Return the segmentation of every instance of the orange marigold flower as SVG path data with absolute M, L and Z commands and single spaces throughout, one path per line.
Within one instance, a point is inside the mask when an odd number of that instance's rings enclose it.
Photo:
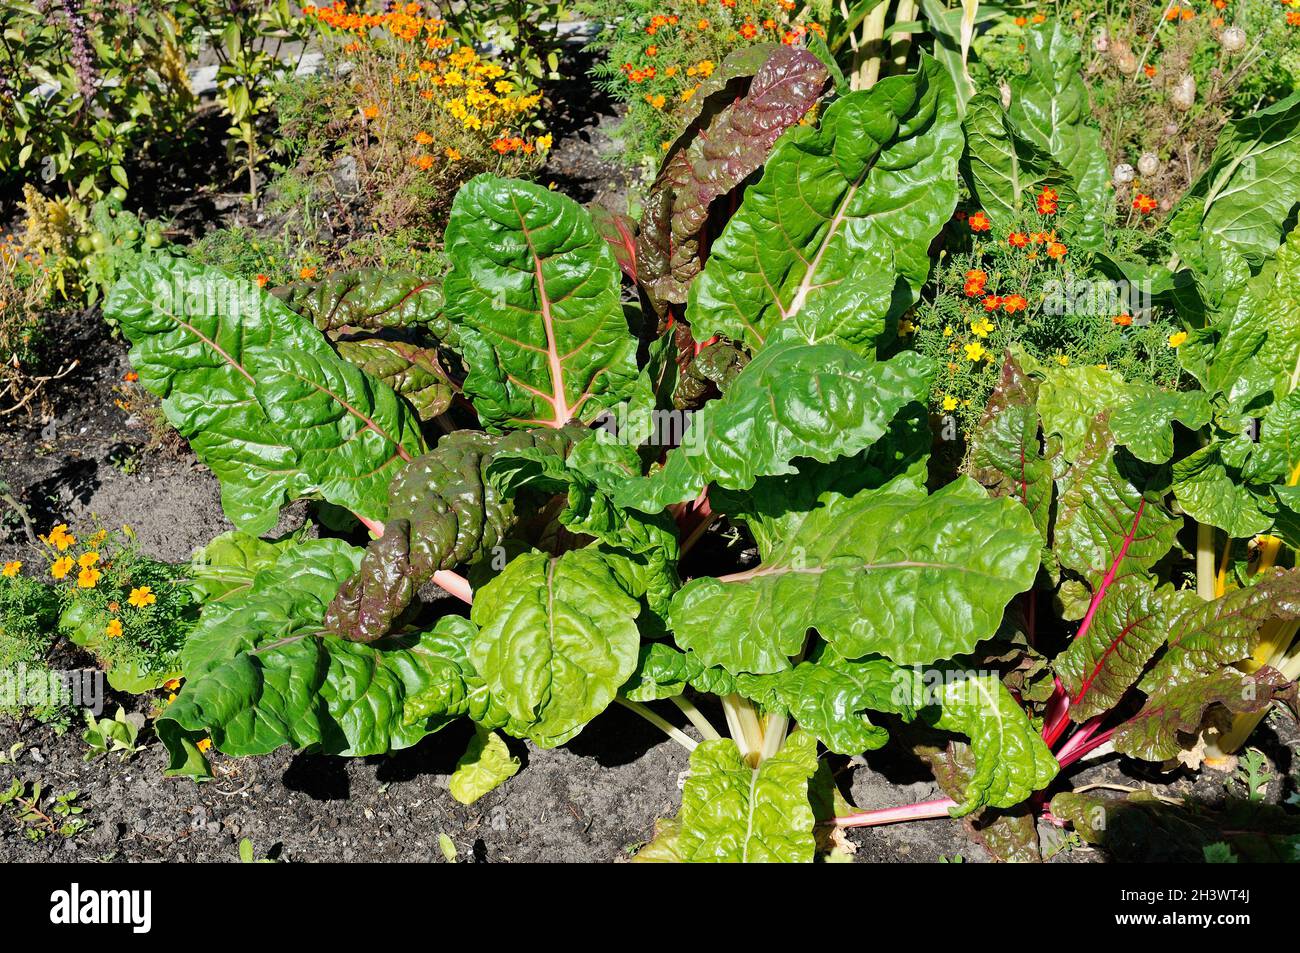
M 1028 302 L 1022 295 L 1014 294 L 1003 298 L 1003 307 L 1007 314 L 1011 314 L 1026 310 Z
M 113 619 L 108 624 L 104 632 L 108 638 L 117 638 L 122 636 L 123 630 L 122 623 L 118 619 Z
M 1061 242 L 1053 241 L 1048 243 L 1046 250 L 1047 255 L 1054 259 L 1060 259 L 1064 257 L 1067 252 L 1067 247 Z
M 452 147 L 447 147 L 444 151 L 444 153 L 449 160 L 453 162 L 460 161 L 463 157 L 459 150 Z
M 420 131 L 415 135 L 414 140 L 417 144 L 424 145 L 432 144 L 433 138 L 430 134 L 424 131 Z
M 659 49 L 657 45 L 651 45 L 646 48 L 646 55 L 653 57 L 657 56 Z
M 1300 12 L 1288 12 L 1286 15 L 1286 20 L 1289 25 L 1296 26 L 1300 26 Z
M 422 154 L 412 158 L 413 163 L 422 171 L 427 171 L 433 166 L 434 162 L 433 156 L 426 154 Z
M 746 39 L 753 39 L 757 36 L 758 30 L 755 24 L 751 22 L 747 22 L 741 26 L 740 34 Z
M 981 269 L 970 269 L 965 274 L 965 279 L 969 282 L 984 284 L 987 280 L 987 275 L 985 271 Z
M 970 216 L 969 226 L 973 232 L 988 232 L 991 228 L 991 223 L 987 216 L 984 212 L 980 211 Z
M 380 111 L 378 105 L 367 105 L 363 110 L 363 114 L 366 119 L 374 119 L 378 117 Z
M 140 379 L 138 373 L 134 371 L 130 371 L 125 374 L 123 378 L 124 382 L 132 383 L 136 382 Z
M 995 311 L 1001 306 L 1002 300 L 999 296 L 993 295 L 985 296 L 982 302 L 982 306 L 986 312 L 991 312 Z
M 269 280 L 267 275 L 258 273 L 255 277 L 255 282 L 259 288 L 263 288 L 268 284 Z
M 1037 210 L 1040 215 L 1048 215 L 1055 214 L 1058 210 L 1058 204 L 1059 196 L 1057 192 L 1049 187 L 1045 187 L 1040 193 L 1036 201 Z
M 1032 23 L 1036 24 L 1040 24 L 1044 23 L 1046 19 L 1046 15 L 1039 13 L 1035 13 L 1031 19 Z
M 1131 326 L 1133 322 L 1132 316 L 1127 313 L 1113 316 L 1112 320 L 1115 325 L 1124 327 Z
M 1018 16 L 1014 20 L 1016 26 L 1022 27 L 1027 25 L 1028 21 L 1026 17 L 1022 16 Z
M 315 277 L 317 273 L 317 268 L 313 266 L 303 266 L 299 272 L 299 278 L 302 280 L 309 280 Z
M 1180 18 L 1184 21 L 1190 21 L 1196 16 L 1195 11 L 1190 8 L 1182 8 L 1180 11 Z
M 1133 200 L 1132 207 L 1144 215 L 1150 214 L 1158 207 L 1158 203 L 1151 197 L 1141 193 L 1138 193 Z
M 1020 232 L 1013 231 L 1008 236 L 1008 244 L 1014 248 L 1021 248 L 1029 245 L 1029 238 L 1027 234 Z
M 1157 68 L 1151 65 L 1144 66 L 1144 71 L 1145 75 L 1149 78 L 1154 78 L 1157 74 Z

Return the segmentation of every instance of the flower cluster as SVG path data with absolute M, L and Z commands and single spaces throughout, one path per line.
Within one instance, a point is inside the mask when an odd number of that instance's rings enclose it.
M 654 161 L 674 140 L 684 124 L 683 110 L 730 52 L 755 44 L 779 42 L 791 45 L 804 43 L 809 34 L 825 35 L 820 24 L 800 21 L 797 4 L 785 0 L 662 0 L 637 17 L 611 5 L 606 31 L 596 45 L 606 51 L 608 61 L 596 70 L 616 96 L 629 105 L 624 132 L 634 144 L 628 158 Z
M 476 159 L 514 154 L 527 158 L 550 149 L 551 136 L 525 134 L 525 130 L 536 126 L 541 94 L 524 86 L 501 62 L 447 36 L 445 19 L 422 15 L 420 3 L 400 4 L 382 15 L 353 12 L 342 1 L 327 7 L 304 6 L 302 15 L 351 38 L 341 52 L 361 68 L 351 91 L 358 97 L 357 117 L 366 135 L 386 141 L 403 128 L 413 126 L 416 132 L 401 139 L 417 148 L 407 147 L 406 162 L 416 170 L 441 174 L 470 155 Z

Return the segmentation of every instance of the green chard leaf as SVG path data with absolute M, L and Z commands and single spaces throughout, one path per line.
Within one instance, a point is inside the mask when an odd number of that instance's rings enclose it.
M 469 655 L 493 699 L 498 701 L 532 741 L 542 747 L 555 747 L 570 739 L 610 704 L 636 667 L 640 637 L 636 622 L 640 604 L 623 590 L 606 556 L 590 548 L 569 551 L 556 558 L 537 551 L 514 558 L 496 578 L 476 591 L 471 617 L 479 628 Z
M 516 774 L 522 765 L 520 759 L 510 754 L 507 744 L 499 734 L 476 724 L 475 733 L 464 755 L 458 760 L 456 768 L 449 780 L 450 793 L 461 804 L 472 804 Z
M 132 360 L 144 386 L 162 398 L 164 413 L 221 481 L 223 510 L 240 529 L 258 536 L 275 525 L 281 505 L 297 497 L 316 493 L 367 518 L 382 520 L 386 514 L 384 485 L 403 464 L 425 450 L 413 412 L 384 383 L 370 378 L 337 356 L 317 330 L 274 298 L 246 281 L 185 260 L 164 258 L 143 262 L 113 288 L 105 312 L 118 320 L 133 343 Z
M 795 338 L 772 343 L 744 368 L 722 399 L 711 402 L 693 416 L 682 446 L 670 452 L 662 469 L 644 478 L 629 480 L 615 492 L 615 503 L 655 513 L 672 503 L 693 499 L 711 482 L 730 490 L 748 490 L 758 477 L 798 472 L 790 461 L 802 456 L 825 462 L 866 449 L 885 434 L 891 420 L 906 404 L 924 399 L 933 369 L 921 356 L 909 351 L 881 364 L 834 344 L 809 344 Z
M 1241 278 L 1257 271 L 1274 254 L 1284 235 L 1284 226 L 1300 198 L 1300 180 L 1293 174 L 1300 157 L 1300 92 L 1228 124 L 1219 136 L 1208 168 L 1186 193 L 1168 221 L 1175 251 L 1206 283 L 1214 299 L 1230 299 Z
M 674 598 L 671 619 L 678 644 L 697 653 L 707 665 L 719 665 L 734 673 L 767 674 L 791 668 L 789 659 L 801 651 L 811 626 L 840 654 L 851 659 L 875 653 L 902 664 L 928 663 L 967 652 L 998 628 L 1006 602 L 1034 582 L 1041 543 L 1028 511 L 1010 500 L 991 500 L 977 484 L 963 477 L 930 496 L 905 476 L 878 490 L 867 490 L 848 498 L 829 492 L 758 568 L 721 578 L 705 577 L 692 580 Z
M 791 318 L 842 283 L 875 271 L 903 277 L 907 292 L 896 306 L 898 313 L 913 303 L 930 270 L 929 244 L 952 213 L 957 197 L 957 166 L 963 140 L 951 77 L 932 59 L 924 54 L 917 73 L 883 79 L 869 90 L 851 93 L 828 106 L 819 125 L 793 128 L 782 137 L 766 163 L 761 181 L 747 189 L 743 202 L 711 248 L 707 266 L 690 288 L 687 316 L 697 340 L 720 334 L 758 348 L 782 319 Z
M 1027 33 L 1028 72 L 1010 78 L 1011 98 L 1008 114 L 1018 131 L 1041 151 L 1047 153 L 1072 178 L 1081 223 L 1071 232 L 1080 248 L 1096 248 L 1102 241 L 1108 202 L 1107 185 L 1110 173 L 1099 130 L 1086 122 L 1091 113 L 1087 88 L 1081 73 L 1080 40 L 1073 30 L 1055 18 L 1050 23 Z
M 694 653 L 681 651 L 663 642 L 649 642 L 641 646 L 635 671 L 621 689 L 621 695 L 632 701 L 652 701 L 680 695 L 688 685 L 701 693 L 722 696 L 736 692 L 735 679 L 721 667 L 707 667 Z
M 259 572 L 248 592 L 205 610 L 183 652 L 186 686 L 157 722 L 159 736 L 169 751 L 171 772 L 195 772 L 194 742 L 206 734 L 220 751 L 233 756 L 263 755 L 283 745 L 341 755 L 374 755 L 405 748 L 444 725 L 453 712 L 428 710 L 427 698 L 465 698 L 464 673 L 457 657 L 446 650 L 447 633 L 468 624 L 465 620 L 447 616 L 431 632 L 405 634 L 365 645 L 323 634 L 320 623 L 335 588 L 359 563 L 360 552 L 336 540 L 320 540 L 286 553 L 276 565 Z
M 665 859 L 664 854 L 683 862 L 735 862 L 739 863 L 812 862 L 815 853 L 814 818 L 807 785 L 817 769 L 816 741 L 804 731 L 792 734 L 778 753 L 762 762 L 756 770 L 746 762 L 731 739 L 702 742 L 691 755 L 690 769 L 676 823 L 668 829 L 673 846 L 669 853 L 661 844 L 646 860 Z
M 985 90 L 976 94 L 969 102 L 963 124 L 966 135 L 966 152 L 962 168 L 974 196 L 1000 234 L 1015 228 L 1034 207 L 1037 194 L 1046 186 L 1057 192 L 1060 203 L 1076 218 L 1079 204 L 1072 178 L 1056 163 L 1051 154 L 1022 134 L 1004 110 L 996 90 Z
M 628 396 L 637 377 L 636 340 L 630 333 L 620 300 L 620 271 L 608 244 L 600 237 L 587 211 L 570 199 L 542 186 L 481 174 L 458 191 L 445 236 L 452 269 L 445 282 L 448 316 L 460 329 L 460 346 L 470 372 L 463 386 L 488 430 L 516 427 L 560 427 L 575 418 L 590 421 Z
M 975 764 L 965 790 L 965 800 L 952 810 L 953 816 L 960 817 L 987 806 L 1009 808 L 1019 804 L 1035 792 L 1046 787 L 1060 769 L 1049 748 L 1024 711 L 995 674 L 966 671 L 954 665 L 938 668 L 943 676 L 924 698 L 932 706 L 921 715 L 935 727 L 967 736 Z

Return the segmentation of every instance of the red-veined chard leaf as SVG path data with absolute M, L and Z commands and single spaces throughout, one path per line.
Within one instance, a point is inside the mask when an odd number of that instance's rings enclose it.
M 658 310 L 670 303 L 685 304 L 689 286 L 700 271 L 708 240 L 706 229 L 714 201 L 736 189 L 763 164 L 781 133 L 799 121 L 817 102 L 827 85 L 828 71 L 813 54 L 800 48 L 782 45 L 772 47 L 744 95 L 720 109 L 684 148 L 671 150 L 646 200 L 638 244 L 641 284 Z
M 437 339 L 446 339 L 451 329 L 441 315 L 444 303 L 441 279 L 423 277 L 407 272 L 372 269 L 360 269 L 330 275 L 316 284 L 294 284 L 276 291 L 289 307 L 309 320 L 319 329 L 332 337 L 364 330 L 373 331 L 384 329 L 428 329 Z
M 910 305 L 930 272 L 929 244 L 952 213 L 957 197 L 957 165 L 963 141 L 951 79 L 933 59 L 924 55 L 917 73 L 885 78 L 869 90 L 851 93 L 828 107 L 819 125 L 791 128 L 776 145 L 759 182 L 748 189 L 741 206 L 714 243 L 705 269 L 691 286 L 687 316 L 698 339 L 720 334 L 758 348 L 781 319 L 792 317 L 843 282 L 874 271 L 903 277 Z
M 628 396 L 637 377 L 636 340 L 631 334 L 620 302 L 619 265 L 585 209 L 569 198 L 534 184 L 481 174 L 458 191 L 445 236 L 452 269 L 445 282 L 448 317 L 460 327 L 460 348 L 470 371 L 463 386 L 488 430 L 516 427 L 561 427 L 572 419 L 590 421 Z
M 1187 745 L 1181 736 L 1195 736 L 1201 729 L 1207 712 L 1218 705 L 1235 715 L 1262 711 L 1271 706 L 1275 698 L 1289 693 L 1294 698 L 1295 685 L 1275 670 L 1266 666 L 1249 675 L 1232 668 L 1224 668 L 1189 681 L 1167 684 L 1155 689 L 1139 713 L 1119 727 L 1113 736 L 1114 750 L 1149 761 L 1162 761 L 1176 757 Z
M 1140 683 L 1140 689 L 1152 695 L 1163 688 L 1187 682 L 1250 657 L 1261 636 L 1260 625 L 1271 619 L 1294 620 L 1300 617 L 1300 570 L 1275 569 L 1250 586 L 1233 590 L 1211 601 L 1200 600 L 1191 592 L 1182 592 L 1170 625 L 1166 651 Z
M 413 406 L 421 420 L 432 420 L 447 410 L 451 404 L 457 388 L 443 367 L 436 348 L 426 347 L 406 342 L 375 337 L 335 342 L 339 355 L 371 376 L 384 382 Z
M 500 493 L 487 476 L 486 470 L 496 452 L 514 452 L 539 445 L 552 447 L 562 455 L 574 439 L 587 433 L 585 428 L 575 427 L 557 431 L 546 428 L 495 436 L 473 431 L 460 431 L 444 436 L 435 449 L 415 460 L 395 477 L 389 488 L 389 517 L 383 536 L 369 544 L 358 573 L 343 584 L 324 619 L 324 629 L 350 640 L 368 642 L 383 637 L 412 601 L 418 588 L 439 571 L 477 560 L 502 541 L 516 519 L 513 499 Z
M 1036 406 L 1038 386 L 1021 368 L 1013 356 L 1008 354 L 999 379 L 972 439 L 968 472 L 995 497 L 1006 497 L 1016 500 L 1028 509 L 1045 545 L 1047 541 L 1054 484 L 1051 466 L 1040 450 L 1039 418 Z

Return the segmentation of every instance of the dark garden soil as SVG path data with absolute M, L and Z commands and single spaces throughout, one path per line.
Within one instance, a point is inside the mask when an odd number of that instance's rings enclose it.
M 448 793 L 446 781 L 472 732 L 463 722 L 392 756 L 348 759 L 281 751 L 255 759 L 212 758 L 216 779 L 206 784 L 163 777 L 166 753 L 147 729 L 148 746 L 125 764 L 111 756 L 87 763 L 79 724 L 60 735 L 44 725 L 0 722 L 0 754 L 22 742 L 15 764 L 0 764 L 0 790 L 17 778 L 61 792 L 77 790 L 91 826 L 73 838 L 28 842 L 7 816 L 0 815 L 0 860 L 236 861 L 239 840 L 251 838 L 258 855 L 296 861 L 432 861 L 442 859 L 438 835 L 449 835 L 463 861 L 620 861 L 651 837 L 655 819 L 676 812 L 687 753 L 625 709 L 614 707 L 562 748 L 547 750 L 512 741 L 525 766 L 518 775 L 471 807 L 460 806 Z M 98 519 L 110 528 L 129 523 L 150 556 L 179 562 L 230 525 L 221 512 L 217 480 L 157 418 L 150 397 L 122 379 L 130 369 L 124 344 L 93 309 L 61 316 L 49 330 L 46 371 L 77 367 L 47 385 L 25 411 L 0 418 L 0 489 L 23 509 L 35 532 L 65 521 L 82 533 Z M 624 203 L 629 181 L 610 137 L 617 116 L 577 71 L 580 82 L 560 93 L 551 123 L 557 146 L 540 178 L 584 202 Z M 966 837 L 961 822 L 947 819 L 850 831 L 856 861 L 932 862 L 941 858 L 986 861 L 989 855 Z M 861 809 L 897 806 L 943 796 L 926 766 L 911 756 L 885 751 L 838 764 L 840 789 Z M 1112 756 L 1084 764 L 1067 779 L 1073 784 L 1155 788 L 1162 795 L 1219 802 L 1231 793 L 1222 773 L 1156 774 Z M 1300 737 L 1288 719 L 1267 722 L 1255 740 L 1276 768 L 1267 799 L 1281 800 Z M 0 502 L 0 558 L 42 563 L 17 510 Z M 161 196 L 163 203 L 181 211 L 186 231 L 231 207 L 218 193 Z M 147 713 L 164 700 L 155 696 L 111 696 L 105 706 Z M 1100 852 L 1078 848 L 1058 854 L 1056 860 L 1080 862 L 1108 859 Z M 304 504 L 287 508 L 279 531 L 294 529 L 308 517 Z M 91 660 L 61 647 L 60 665 L 87 666 Z M 703 557 L 724 547 L 709 539 L 693 555 Z

